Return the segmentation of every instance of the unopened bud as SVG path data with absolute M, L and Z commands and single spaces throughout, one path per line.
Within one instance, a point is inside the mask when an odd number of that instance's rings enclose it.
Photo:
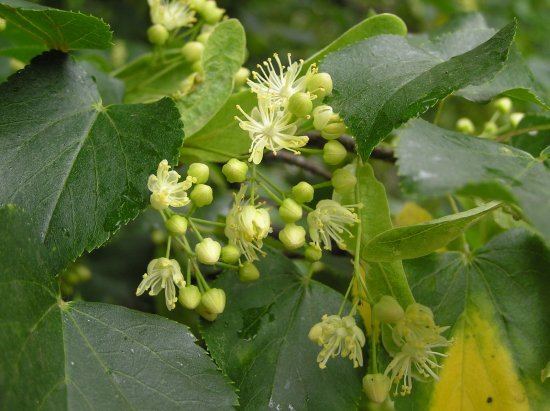
M 279 233 L 279 239 L 287 249 L 292 250 L 302 247 L 305 243 L 306 232 L 304 228 L 293 223 L 291 224 L 287 224 Z
M 468 118 L 463 117 L 463 118 L 458 119 L 456 123 L 456 127 L 457 131 L 467 134 L 473 134 L 475 130 L 475 127 L 472 121 Z
M 506 114 L 510 112 L 512 108 L 512 102 L 510 98 L 504 97 L 496 100 L 494 103 L 495 108 L 499 111 L 504 114 Z
M 312 76 L 307 83 L 307 90 L 312 93 L 316 95 L 321 101 L 326 96 L 332 94 L 333 84 L 330 74 L 326 73 L 317 73 Z
M 209 168 L 206 164 L 200 163 L 192 163 L 189 167 L 187 174 L 188 176 L 196 178 L 196 182 L 197 184 L 201 184 L 206 183 L 209 177 Z
M 208 32 L 204 32 L 199 35 L 196 40 L 202 43 L 202 44 L 206 44 L 211 34 L 211 33 L 209 30 Z
M 6 20 L 0 17 L 0 32 L 4 31 L 5 30 L 7 25 Z
M 195 311 L 203 318 L 208 321 L 212 322 L 216 320 L 218 315 L 219 314 L 213 313 L 207 309 L 206 309 L 202 303 L 201 303 L 196 307 Z
M 222 168 L 222 172 L 226 178 L 228 182 L 233 183 L 238 183 L 242 182 L 246 180 L 248 170 L 248 166 L 246 163 L 239 160 L 235 158 L 231 158 Z
M 334 122 L 330 123 L 324 127 L 321 131 L 321 136 L 328 140 L 333 140 L 338 138 L 346 132 L 347 128 L 345 124 L 341 121 L 337 121 L 339 122 Z
M 389 377 L 383 374 L 378 373 L 376 374 L 368 374 L 364 377 L 362 381 L 363 385 L 363 389 L 366 395 L 369 400 L 375 403 L 380 404 L 384 402 L 388 396 L 391 385 L 391 381 Z
M 219 22 L 225 12 L 225 10 L 217 7 L 217 3 L 213 0 L 209 0 L 204 3 L 204 5 L 200 8 L 199 12 L 207 24 L 215 24 Z
M 166 221 L 165 226 L 169 233 L 176 236 L 182 235 L 186 233 L 188 225 L 188 222 L 186 218 L 180 215 L 173 215 Z
M 165 232 L 162 230 L 158 229 L 154 229 L 151 233 L 151 238 L 152 242 L 156 245 L 162 245 L 167 241 L 167 237 Z
M 178 299 L 182 306 L 188 309 L 193 309 L 197 308 L 200 303 L 201 299 L 201 295 L 200 291 L 198 287 L 194 285 L 188 285 L 179 289 L 179 295 Z
M 327 164 L 332 165 L 337 165 L 341 163 L 345 159 L 347 155 L 347 151 L 345 147 L 339 142 L 335 140 L 333 140 L 326 143 L 323 148 L 323 159 Z
M 321 105 L 314 108 L 312 112 L 313 116 L 313 124 L 315 129 L 321 131 L 325 126 L 329 124 L 334 114 L 331 106 L 325 105 Z
M 239 280 L 242 282 L 251 282 L 255 281 L 260 277 L 260 273 L 256 266 L 251 262 L 247 261 L 243 263 L 239 269 Z
M 331 181 L 335 191 L 340 194 L 344 194 L 353 190 L 357 182 L 356 176 L 346 169 L 337 169 L 333 174 Z
M 298 220 L 302 217 L 303 211 L 301 206 L 297 202 L 290 198 L 286 198 L 282 203 L 279 208 L 279 213 L 282 219 L 287 223 L 292 223 Z
M 250 75 L 250 71 L 245 67 L 241 67 L 237 72 L 235 75 L 234 81 L 234 85 L 235 89 L 238 89 L 244 85 L 247 81 Z
M 203 70 L 202 61 L 200 60 L 196 60 L 191 66 L 191 70 L 196 73 L 201 74 L 203 74 Z
M 307 246 L 306 246 L 304 254 L 305 259 L 310 262 L 315 262 L 319 261 L 322 257 L 322 252 L 321 248 L 317 245 L 313 243 L 312 243 Z
M 169 38 L 169 34 L 167 30 L 162 24 L 156 24 L 149 27 L 147 31 L 147 35 L 149 42 L 155 45 L 159 46 L 164 44 Z
M 495 122 L 489 121 L 491 122 L 486 122 L 484 126 L 483 133 L 481 133 L 487 136 L 488 135 L 493 135 L 497 132 L 498 128 Z
M 289 99 L 288 104 L 288 108 L 289 112 L 293 114 L 297 117 L 304 118 L 308 116 L 312 112 L 313 106 L 309 93 L 301 92 L 297 92 L 292 95 Z
M 517 127 L 526 114 L 518 112 L 517 112 L 510 114 L 510 121 L 513 127 Z
M 239 261 L 240 256 L 240 252 L 238 248 L 235 246 L 230 244 L 223 247 L 222 246 L 221 253 L 221 260 L 226 263 L 229 264 L 234 264 Z
M 396 300 L 397 299 L 387 295 L 383 295 L 380 299 L 373 307 L 373 314 L 375 318 L 381 322 L 385 323 L 394 324 L 401 319 L 404 315 L 404 310 Z
M 226 296 L 224 290 L 216 288 L 211 288 L 202 296 L 201 301 L 201 305 L 208 311 L 214 314 L 221 314 L 224 310 L 226 302 Z
M 195 251 L 198 261 L 202 263 L 207 265 L 211 265 L 215 264 L 219 260 L 221 252 L 221 246 L 218 242 L 213 240 L 210 238 L 206 238 L 195 246 Z
M 204 50 L 204 45 L 200 42 L 196 41 L 192 41 L 187 43 L 182 47 L 181 52 L 186 61 L 192 63 L 199 61 L 202 57 Z
M 213 199 L 213 194 L 212 189 L 209 185 L 201 184 L 197 184 L 194 188 L 190 195 L 190 198 L 197 207 L 201 207 L 206 206 L 212 203 Z
M 313 200 L 314 196 L 314 189 L 312 185 L 304 181 L 303 181 L 292 187 L 292 194 L 297 202 L 302 203 L 307 203 Z
M 317 322 L 310 330 L 308 334 L 308 337 L 312 342 L 317 343 L 322 336 L 323 332 L 323 330 L 322 326 L 318 323 Z

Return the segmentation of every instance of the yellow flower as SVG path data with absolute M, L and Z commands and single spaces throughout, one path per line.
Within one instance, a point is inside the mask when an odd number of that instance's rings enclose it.
M 150 175 L 148 181 L 148 187 L 151 192 L 150 201 L 154 209 L 161 210 L 165 209 L 170 206 L 175 207 L 182 207 L 186 205 L 190 202 L 186 191 L 191 187 L 193 182 L 196 181 L 193 177 L 188 177 L 182 182 L 178 182 L 180 175 L 175 171 L 169 171 L 170 169 L 167 160 L 163 160 L 159 164 L 156 175 Z
M 307 218 L 310 236 L 316 246 L 319 246 L 322 242 L 326 250 L 331 250 L 331 239 L 333 239 L 338 245 L 342 249 L 346 247 L 342 234 L 345 233 L 351 237 L 352 233 L 346 226 L 353 225 L 359 221 L 357 215 L 352 210 L 358 205 L 343 206 L 336 201 L 327 199 L 319 201 L 314 211 L 310 212 Z
M 185 0 L 148 0 L 150 11 L 150 16 L 153 24 L 160 24 L 170 31 L 180 27 L 191 26 L 196 20 L 194 16 L 195 12 L 191 10 Z
M 152 260 L 148 265 L 147 272 L 143 275 L 143 279 L 137 288 L 136 295 L 140 296 L 146 291 L 150 289 L 149 295 L 157 295 L 161 290 L 165 289 L 165 299 L 168 310 L 173 310 L 178 299 L 176 294 L 175 285 L 181 288 L 185 287 L 185 281 L 181 272 L 179 263 L 175 259 L 161 258 Z

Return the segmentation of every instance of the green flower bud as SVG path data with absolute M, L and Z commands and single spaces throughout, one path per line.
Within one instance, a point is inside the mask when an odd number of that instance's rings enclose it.
M 203 294 L 201 300 L 201 304 L 205 309 L 211 313 L 216 314 L 221 314 L 224 310 L 226 302 L 226 296 L 224 290 L 216 288 L 211 288 Z
M 202 74 L 203 72 L 202 60 L 196 60 L 191 66 L 192 71 L 196 73 Z
M 457 119 L 456 126 L 457 131 L 468 134 L 473 134 L 475 130 L 475 127 L 472 121 L 468 118 L 463 118 Z
M 306 247 L 304 254 L 305 259 L 310 262 L 315 262 L 319 261 L 322 257 L 322 252 L 321 248 L 313 243 L 312 243 L 307 246 Z
M 297 202 L 290 198 L 286 198 L 282 203 L 279 208 L 279 213 L 282 219 L 287 223 L 292 223 L 298 220 L 302 217 L 303 211 L 301 206 Z
M 307 203 L 313 200 L 314 196 L 314 189 L 312 185 L 304 181 L 303 181 L 292 187 L 292 194 L 296 200 L 300 203 Z
M 202 299 L 201 298 L 201 303 L 196 307 L 195 311 L 203 318 L 208 321 L 212 322 L 216 320 L 218 315 L 219 314 L 213 313 L 206 308 L 202 303 Z
M 332 94 L 333 84 L 330 74 L 326 73 L 316 73 L 308 80 L 307 85 L 307 90 L 312 93 L 316 95 L 321 101 L 326 96 Z
M 201 295 L 200 291 L 198 287 L 194 285 L 188 285 L 179 289 L 179 294 L 178 298 L 181 305 L 186 308 L 192 310 L 198 307 L 201 301 Z
M 384 402 L 388 396 L 391 385 L 391 381 L 389 377 L 385 375 L 379 373 L 377 374 L 368 374 L 363 378 L 362 382 L 363 386 L 363 390 L 367 396 L 369 400 L 375 403 L 380 404 Z
M 190 195 L 190 198 L 197 207 L 201 207 L 206 206 L 212 203 L 213 199 L 213 194 L 212 189 L 210 186 L 203 184 L 197 184 L 194 188 Z
M 202 184 L 207 182 L 209 177 L 209 168 L 206 164 L 200 163 L 192 163 L 189 167 L 187 174 L 188 176 L 196 178 L 196 183 L 198 184 Z
M 164 44 L 169 38 L 169 34 L 167 30 L 162 24 L 156 24 L 149 27 L 147 31 L 147 36 L 150 43 L 160 46 Z
M 524 113 L 517 112 L 510 114 L 510 121 L 513 127 L 517 127 L 521 121 L 524 117 L 525 116 Z
M 213 0 L 209 0 L 204 3 L 202 7 L 198 10 L 201 15 L 207 24 L 211 24 L 211 25 L 215 24 L 220 21 L 225 11 L 224 9 L 218 8 L 216 2 Z
M 240 252 L 238 248 L 235 246 L 230 244 L 223 247 L 222 246 L 221 253 L 221 260 L 224 262 L 228 264 L 234 264 L 238 262 L 240 257 Z
M 309 93 L 302 92 L 298 92 L 293 94 L 289 99 L 288 104 L 288 108 L 289 112 L 293 114 L 297 117 L 304 118 L 308 116 L 312 112 L 313 106 Z
M 291 250 L 296 249 L 301 247 L 305 244 L 305 240 L 306 232 L 304 228 L 295 224 L 291 223 L 286 225 L 279 233 L 279 239 L 287 249 Z
M 495 108 L 499 111 L 504 114 L 506 114 L 510 112 L 512 108 L 512 100 L 506 97 L 504 97 L 496 100 L 494 103 Z
M 327 164 L 332 165 L 337 165 L 341 163 L 345 159 L 347 155 L 347 151 L 345 147 L 338 141 L 333 140 L 326 143 L 323 148 L 323 159 Z
M 1 18 L 0 19 L 0 32 L 4 31 L 6 29 L 7 23 L 5 19 Z
M 87 266 L 79 264 L 78 263 L 74 269 L 77 276 L 79 282 L 85 282 L 90 280 L 92 276 L 92 272 L 91 271 Z
M 486 136 L 491 136 L 495 134 L 497 132 L 498 128 L 495 122 L 489 121 L 491 122 L 486 122 L 484 126 L 483 132 L 482 134 Z
M 243 263 L 239 269 L 239 280 L 242 282 L 251 282 L 255 281 L 260 277 L 260 273 L 256 266 L 251 262 L 247 261 Z
M 341 121 L 337 122 L 334 122 L 330 123 L 321 130 L 321 136 L 326 139 L 329 140 L 333 140 L 338 138 L 343 134 L 346 132 L 347 128 L 345 124 Z
M 207 265 L 211 265 L 215 264 L 219 260 L 221 252 L 221 246 L 218 242 L 213 240 L 210 238 L 206 238 L 195 246 L 195 251 L 198 261 L 202 263 Z
M 162 230 L 158 229 L 154 229 L 151 233 L 151 241 L 156 245 L 162 245 L 167 241 L 167 237 L 166 233 Z
M 398 322 L 404 315 L 404 310 L 397 301 L 392 297 L 387 295 L 383 295 L 380 299 L 373 307 L 373 316 L 381 322 L 385 323 L 394 324 Z
M 332 107 L 327 105 L 321 105 L 314 108 L 312 112 L 313 116 L 313 124 L 315 129 L 321 131 L 325 126 L 329 124 L 330 121 L 337 121 L 339 118 L 339 116 L 333 112 Z M 336 119 L 333 118 L 336 116 Z
M 182 47 L 181 52 L 186 61 L 192 63 L 201 60 L 204 50 L 204 45 L 200 42 L 196 41 L 192 41 L 187 43 Z
M 186 218 L 180 215 L 173 215 L 166 221 L 165 226 L 169 233 L 175 236 L 183 235 L 187 232 L 188 222 Z
M 204 32 L 197 36 L 196 40 L 203 44 L 206 44 L 211 34 L 211 33 L 209 30 L 208 32 Z
M 246 163 L 239 160 L 235 158 L 231 158 L 222 168 L 222 172 L 226 178 L 228 182 L 233 183 L 238 183 L 242 182 L 246 180 L 248 170 L 248 166 Z
M 245 85 L 250 75 L 250 71 L 245 67 L 241 67 L 237 72 L 235 75 L 234 81 L 234 85 L 235 89 L 238 89 L 244 85 Z
M 25 68 L 25 63 L 22 61 L 18 59 L 14 58 L 10 58 L 9 61 L 9 66 L 11 70 L 15 72 L 21 70 Z
M 356 176 L 346 169 L 337 169 L 333 174 L 331 181 L 335 191 L 340 194 L 344 194 L 353 190 L 357 182 Z

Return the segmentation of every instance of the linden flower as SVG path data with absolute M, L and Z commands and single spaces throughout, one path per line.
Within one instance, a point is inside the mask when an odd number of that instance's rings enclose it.
M 191 26 L 196 20 L 194 16 L 195 12 L 191 10 L 184 0 L 148 0 L 150 8 L 150 14 L 153 24 L 160 24 L 170 31 L 180 27 Z
M 365 344 L 366 340 L 363 332 L 356 324 L 352 316 L 341 317 L 338 315 L 333 315 L 329 316 L 325 314 L 322 318 L 321 322 L 314 325 L 311 329 L 308 336 L 312 341 L 323 347 L 318 355 L 317 360 L 321 369 L 326 368 L 326 364 L 329 359 L 339 356 L 352 360 L 354 367 L 363 366 L 362 348 Z
M 141 296 L 145 291 L 150 289 L 149 295 L 156 296 L 163 288 L 165 291 L 165 299 L 168 310 L 175 309 L 175 304 L 178 300 L 174 284 L 181 288 L 185 287 L 185 281 L 181 271 L 179 263 L 173 259 L 163 258 L 154 259 L 148 264 L 147 271 L 143 276 L 143 279 L 137 288 L 136 295 Z
M 325 249 L 332 250 L 331 239 L 335 241 L 340 248 L 344 249 L 346 246 L 342 236 L 343 232 L 347 234 L 351 237 L 354 236 L 346 226 L 353 225 L 359 221 L 357 215 L 351 211 L 358 205 L 343 206 L 334 200 L 327 199 L 319 201 L 314 211 L 309 213 L 307 220 L 310 236 L 315 245 L 319 246 L 320 243 L 323 243 Z
M 156 175 L 150 175 L 148 181 L 148 187 L 151 192 L 150 201 L 154 209 L 161 210 L 165 209 L 170 206 L 175 207 L 182 207 L 186 205 L 190 202 L 186 192 L 192 185 L 195 179 L 192 177 L 188 177 L 182 182 L 178 182 L 180 175 L 175 171 L 169 171 L 170 169 L 167 160 L 163 160 L 159 164 Z
M 259 208 L 253 205 L 248 204 L 248 201 L 243 201 L 248 186 L 243 185 L 235 197 L 234 205 L 229 212 L 226 218 L 225 234 L 228 239 L 230 244 L 238 248 L 240 252 L 249 261 L 258 260 L 257 252 L 262 253 L 263 240 L 271 231 L 270 220 L 270 216 L 267 210 L 263 208 Z
M 258 101 L 258 106 L 253 109 L 250 115 L 243 111 L 241 107 L 237 106 L 238 110 L 243 114 L 246 120 L 236 117 L 239 122 L 242 129 L 249 132 L 252 143 L 249 151 L 251 154 L 249 160 L 255 164 L 259 164 L 263 157 L 263 153 L 266 148 L 276 154 L 277 151 L 285 149 L 298 154 L 300 153 L 295 149 L 302 147 L 308 143 L 308 136 L 295 136 L 297 125 L 291 122 L 292 114 L 284 110 L 278 105 L 265 98 L 260 98 Z
M 286 108 L 288 100 L 294 93 L 306 91 L 308 79 L 317 71 L 313 64 L 310 66 L 305 75 L 300 76 L 304 64 L 303 60 L 292 62 L 290 52 L 287 56 L 288 62 L 287 68 L 283 65 L 277 53 L 274 56 L 276 66 L 271 58 L 263 62 L 263 66 L 258 64 L 259 72 L 254 71 L 251 78 L 247 82 L 252 91 L 262 97 L 271 99 L 274 103 Z

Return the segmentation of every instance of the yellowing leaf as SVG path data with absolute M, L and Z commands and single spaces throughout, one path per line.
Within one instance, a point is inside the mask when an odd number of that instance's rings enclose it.
M 395 220 L 395 225 L 399 227 L 400 226 L 405 226 L 412 225 L 420 223 L 427 222 L 433 219 L 432 215 L 425 209 L 417 204 L 413 202 L 405 202 L 400 212 L 396 215 Z

